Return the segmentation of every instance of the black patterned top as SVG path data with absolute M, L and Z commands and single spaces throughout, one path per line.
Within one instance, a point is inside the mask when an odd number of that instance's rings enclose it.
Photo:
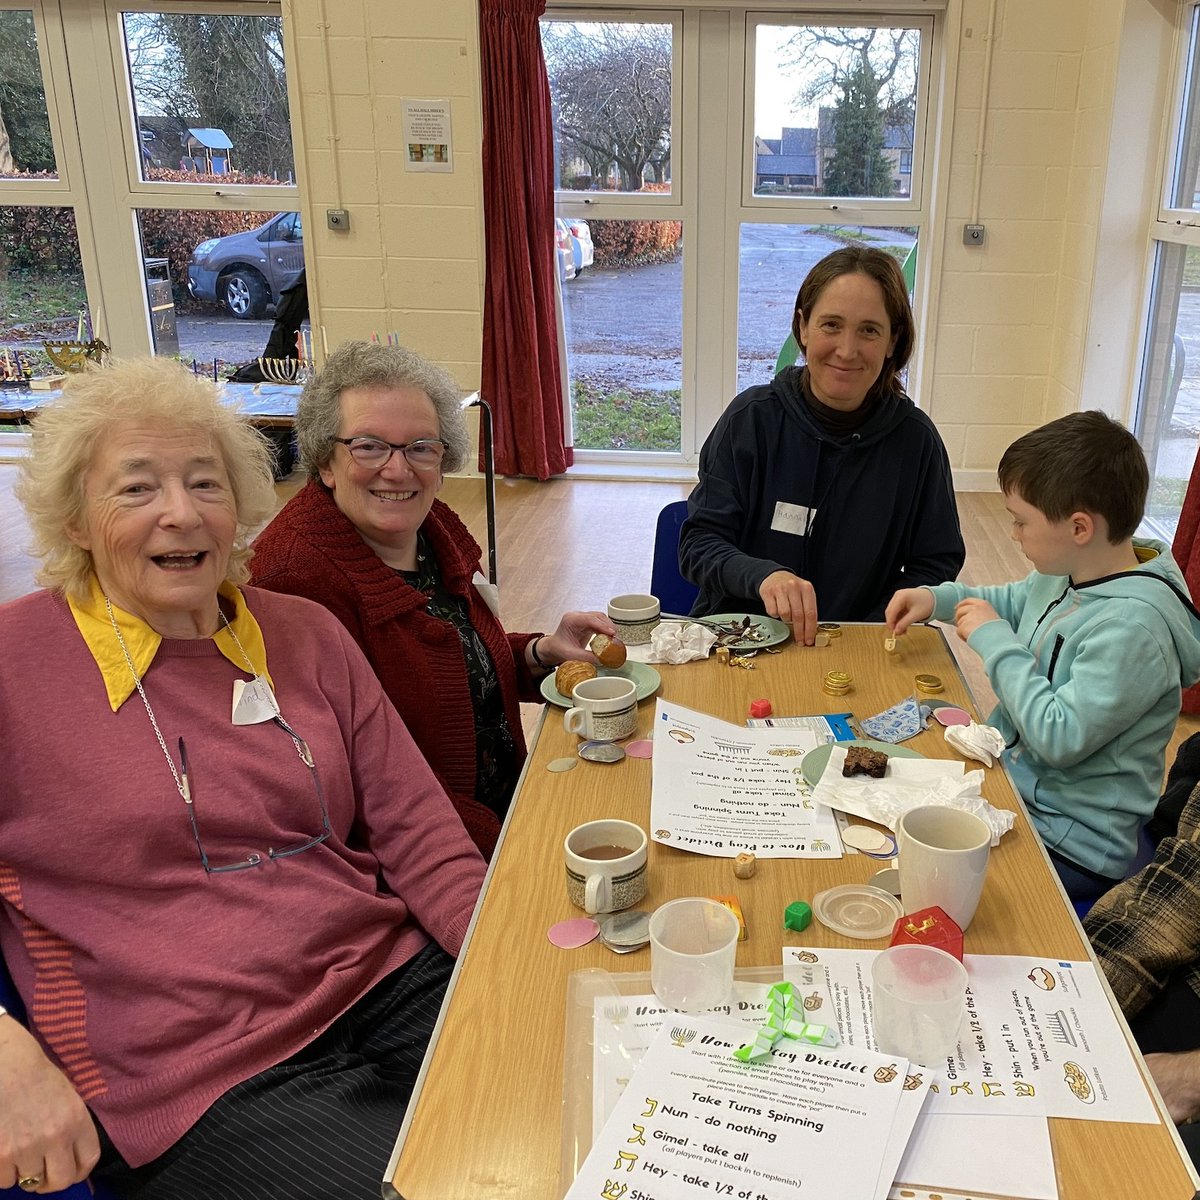
M 503 819 L 508 809 L 519 772 L 518 755 L 506 717 L 499 679 L 487 647 L 470 621 L 466 601 L 444 588 L 435 555 L 422 533 L 418 541 L 418 566 L 416 571 L 398 571 L 409 585 L 429 596 L 426 613 L 455 627 L 461 641 L 472 701 L 476 744 L 476 782 L 475 799 Z

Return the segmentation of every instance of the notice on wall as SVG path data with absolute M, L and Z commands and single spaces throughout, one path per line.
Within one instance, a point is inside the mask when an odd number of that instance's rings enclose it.
M 405 167 L 408 172 L 453 172 L 453 154 L 451 128 L 451 109 L 449 100 L 437 99 L 427 100 L 407 99 L 403 101 L 403 137 L 405 149 Z

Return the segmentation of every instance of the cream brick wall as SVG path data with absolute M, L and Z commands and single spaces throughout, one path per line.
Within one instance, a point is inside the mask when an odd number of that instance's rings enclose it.
M 960 484 L 989 487 L 997 460 L 1009 442 L 1030 428 L 1080 406 L 1079 390 L 1097 247 L 1102 180 L 1107 162 L 1116 68 L 1116 43 L 1124 10 L 1122 0 L 998 0 L 978 214 L 987 231 L 982 249 L 962 246 L 962 226 L 971 216 L 973 171 L 982 97 L 988 9 L 987 0 L 964 0 L 951 176 L 936 327 L 924 334 L 936 340 L 930 411 L 946 438 Z
M 325 37 L 320 0 L 287 0 L 284 10 L 290 50 L 289 88 L 303 193 L 316 341 L 331 349 L 346 338 L 397 331 L 403 343 L 446 367 L 465 390 L 479 388 L 483 292 L 479 72 L 474 0 L 324 0 Z M 401 108 L 405 99 L 448 99 L 452 108 L 453 172 L 419 173 L 406 171 Z M 334 233 L 326 227 L 325 209 L 344 206 L 352 216 L 350 232 Z M 335 165 L 330 139 L 331 118 L 337 136 Z
M 1108 157 L 1123 0 L 999 0 L 978 216 L 987 227 L 986 245 L 976 250 L 962 246 L 962 227 L 971 215 L 974 157 L 980 118 L 988 0 L 962 0 L 957 75 L 943 244 L 933 327 L 922 330 L 933 364 L 923 398 L 944 436 L 961 484 L 989 487 L 999 455 L 1014 437 L 1049 418 L 1081 406 L 1080 384 L 1097 254 L 1100 204 Z M 479 386 L 483 267 L 477 16 L 473 0 L 325 0 L 342 193 L 335 196 L 319 0 L 284 0 L 294 63 L 289 82 L 297 130 L 316 318 L 330 347 L 345 338 L 396 329 L 405 343 L 445 365 L 465 388 Z M 404 171 L 400 103 L 403 98 L 448 98 L 453 105 L 454 174 L 417 174 Z M 325 230 L 324 210 L 338 202 L 352 212 L 352 231 L 341 235 Z

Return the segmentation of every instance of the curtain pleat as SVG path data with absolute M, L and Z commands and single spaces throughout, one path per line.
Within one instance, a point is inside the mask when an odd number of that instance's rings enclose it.
M 553 154 L 550 93 L 541 46 L 538 19 L 546 9 L 543 0 L 480 0 L 480 28 L 483 124 L 483 171 L 486 262 L 481 394 L 493 407 L 495 422 L 495 468 L 498 474 L 532 476 L 543 480 L 564 471 L 573 461 L 573 450 L 565 445 L 559 347 L 556 332 L 554 289 L 557 254 L 554 237 Z

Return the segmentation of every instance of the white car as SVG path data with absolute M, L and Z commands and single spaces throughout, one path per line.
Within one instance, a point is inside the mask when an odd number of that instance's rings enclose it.
M 571 218 L 564 218 L 571 236 L 574 268 L 576 275 L 594 263 L 594 248 L 590 228 L 587 222 L 581 219 Z

